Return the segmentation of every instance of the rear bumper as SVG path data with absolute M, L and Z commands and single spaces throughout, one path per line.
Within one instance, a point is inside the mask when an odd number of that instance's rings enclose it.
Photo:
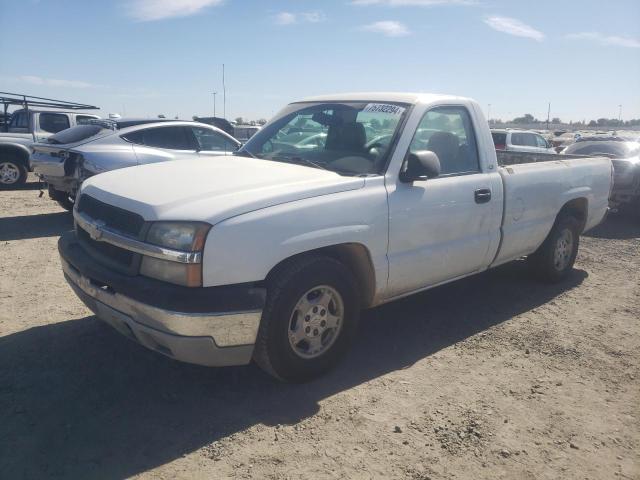
M 228 287 L 188 289 L 141 277 L 127 277 L 111 271 L 103 272 L 104 267 L 92 261 L 71 233 L 63 236 L 58 243 L 65 278 L 79 298 L 101 319 L 129 338 L 148 348 L 180 361 L 207 366 L 222 366 L 247 364 L 251 360 L 259 326 L 265 295 L 264 289 L 241 285 Z M 147 295 L 147 291 L 155 291 L 155 303 Z M 158 290 L 158 283 L 163 286 Z

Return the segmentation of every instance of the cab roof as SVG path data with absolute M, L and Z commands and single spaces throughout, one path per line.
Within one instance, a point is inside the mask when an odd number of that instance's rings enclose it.
M 349 101 L 364 102 L 387 102 L 411 104 L 428 103 L 439 100 L 451 100 L 455 101 L 468 100 L 467 98 L 450 95 L 423 93 L 391 92 L 358 92 L 356 93 L 342 93 L 309 97 L 294 103 L 313 102 L 345 102 Z

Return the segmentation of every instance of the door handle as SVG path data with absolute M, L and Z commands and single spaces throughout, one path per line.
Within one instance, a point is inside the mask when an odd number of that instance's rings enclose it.
M 491 199 L 492 194 L 490 189 L 488 188 L 483 188 L 475 191 L 475 202 L 479 204 L 488 203 Z

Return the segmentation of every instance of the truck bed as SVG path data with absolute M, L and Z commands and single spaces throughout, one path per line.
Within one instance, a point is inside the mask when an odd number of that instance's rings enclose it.
M 503 184 L 503 212 L 502 241 L 494 265 L 504 263 L 532 253 L 544 240 L 553 226 L 556 216 L 563 206 L 575 199 L 584 199 L 588 218 L 584 218 L 584 231 L 592 228 L 601 222 L 607 211 L 612 172 L 611 160 L 604 157 L 593 157 L 513 152 L 498 152 L 498 159 L 514 162 L 498 168 Z
M 576 155 L 553 154 L 547 153 L 519 152 L 512 151 L 496 150 L 498 164 L 501 166 L 514 165 L 528 163 L 535 163 L 562 160 L 584 158 L 589 158 L 584 156 Z

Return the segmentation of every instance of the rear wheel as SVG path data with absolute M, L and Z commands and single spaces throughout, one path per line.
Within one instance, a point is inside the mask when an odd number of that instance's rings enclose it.
M 573 268 L 579 247 L 580 223 L 575 217 L 568 215 L 563 215 L 557 219 L 551 231 L 543 243 L 536 252 L 528 257 L 528 261 L 531 266 L 539 278 L 548 282 L 558 282 L 564 279 L 570 272 Z
M 21 186 L 26 183 L 27 175 L 27 171 L 23 164 L 16 159 L 11 157 L 7 158 L 0 159 L 0 188 L 6 188 L 4 189 Z
M 359 309 L 359 298 L 354 277 L 344 265 L 331 257 L 315 256 L 298 259 L 284 267 L 269 280 L 267 302 L 263 314 L 254 356 L 256 363 L 263 369 L 280 380 L 298 382 L 308 381 L 326 372 L 335 365 L 346 351 L 356 331 Z

